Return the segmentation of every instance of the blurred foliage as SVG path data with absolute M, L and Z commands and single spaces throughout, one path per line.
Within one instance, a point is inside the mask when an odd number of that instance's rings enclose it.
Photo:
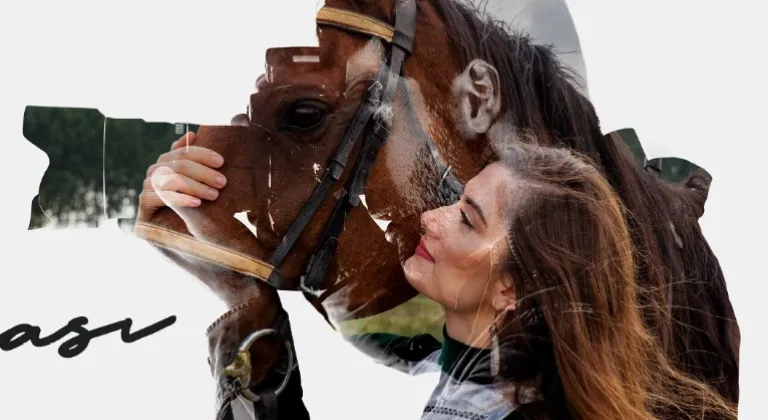
M 386 312 L 363 319 L 342 321 L 337 328 L 345 338 L 356 334 L 380 332 L 409 336 L 427 333 L 442 341 L 443 337 L 442 332 L 444 311 L 441 306 L 423 295 L 418 295 L 412 299 Z
M 646 161 L 646 155 L 638 137 L 633 129 L 623 129 L 610 133 L 620 137 L 622 141 L 628 148 L 634 157 L 637 164 L 642 167 Z
M 140 119 L 108 119 L 96 109 L 28 106 L 25 111 L 23 133 L 28 140 L 47 154 L 50 164 L 41 181 L 39 194 L 32 202 L 29 230 L 52 225 L 56 227 L 96 227 L 108 219 L 121 218 L 130 219 L 134 217 L 140 191 L 147 169 L 163 153 L 169 150 L 170 144 L 187 131 L 196 131 L 199 127 L 193 124 L 149 123 Z M 677 158 L 659 158 L 651 161 L 661 172 L 663 178 L 671 182 L 680 182 L 697 166 L 686 160 Z M 640 141 L 633 129 L 623 129 L 615 132 L 629 148 L 640 167 L 648 163 Z
M 611 133 L 619 137 L 628 148 L 634 157 L 637 164 L 641 167 L 651 166 L 657 169 L 664 180 L 673 183 L 681 183 L 685 181 L 686 177 L 699 167 L 691 162 L 685 159 L 670 157 L 657 158 L 648 160 L 640 141 L 634 129 L 622 129 Z
M 135 217 L 138 198 L 147 169 L 163 153 L 169 150 L 170 144 L 182 135 L 176 131 L 176 124 L 164 123 L 149 123 L 139 119 L 117 119 L 107 118 L 96 109 L 27 106 L 24 117 L 23 134 L 30 142 L 46 153 L 49 159 L 49 165 L 41 181 L 39 193 L 33 200 L 29 230 L 51 225 L 55 227 L 96 227 L 108 219 Z M 182 124 L 184 130 L 196 131 L 198 126 Z
M 699 167 L 696 165 L 684 159 L 676 158 L 662 158 L 649 160 L 647 164 L 654 166 L 660 171 L 662 178 L 669 182 L 678 183 L 682 183 L 685 181 L 689 174 Z
M 25 137 L 49 156 L 50 164 L 41 182 L 39 193 L 32 201 L 29 230 L 51 225 L 55 227 L 96 227 L 108 219 L 123 218 L 132 225 L 139 194 L 147 169 L 163 153 L 169 150 L 171 143 L 187 131 L 197 131 L 198 125 L 161 123 L 149 123 L 139 119 L 110 119 L 94 109 L 27 106 L 22 129 Z M 384 332 L 408 336 L 427 333 L 442 341 L 443 309 L 422 294 L 391 310 L 365 319 L 344 321 L 337 327 L 344 336 L 369 332 Z M 660 170 L 663 177 L 671 182 L 680 182 L 696 166 L 686 160 L 675 158 L 661 158 L 648 162 L 638 137 L 632 128 L 615 132 L 628 146 L 640 167 L 652 162 Z

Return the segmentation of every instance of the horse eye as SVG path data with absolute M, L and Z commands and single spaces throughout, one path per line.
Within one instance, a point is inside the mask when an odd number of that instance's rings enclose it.
M 283 127 L 290 130 L 302 132 L 310 131 L 318 127 L 324 120 L 328 113 L 327 109 L 323 104 L 316 101 L 300 101 L 290 106 L 284 115 L 283 122 Z

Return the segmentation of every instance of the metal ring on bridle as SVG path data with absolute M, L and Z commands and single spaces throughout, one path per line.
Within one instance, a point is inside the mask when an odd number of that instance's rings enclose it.
M 250 383 L 252 370 L 250 356 L 250 348 L 256 340 L 270 334 L 278 334 L 278 330 L 271 329 L 264 329 L 254 332 L 244 339 L 240 346 L 236 357 L 234 361 L 224 369 L 224 374 L 235 378 L 235 381 L 241 386 L 240 392 L 244 397 L 253 402 L 258 402 L 261 398 L 256 394 L 250 390 Z M 290 343 L 287 339 L 284 344 L 288 354 L 288 366 L 284 377 L 280 385 L 273 391 L 276 396 L 281 394 L 286 387 L 290 379 L 294 366 L 294 353 Z

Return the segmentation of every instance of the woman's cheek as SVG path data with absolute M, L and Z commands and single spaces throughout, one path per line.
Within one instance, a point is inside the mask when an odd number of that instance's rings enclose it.
M 483 250 L 478 250 L 477 247 L 465 247 L 456 252 L 452 259 L 456 268 L 463 270 L 472 270 L 478 267 L 480 264 L 486 257 L 487 252 Z

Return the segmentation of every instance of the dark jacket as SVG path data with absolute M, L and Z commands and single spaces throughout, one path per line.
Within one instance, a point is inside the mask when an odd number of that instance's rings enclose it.
M 471 347 L 457 341 L 448 336 L 444 327 L 442 343 L 430 335 L 426 334 L 408 337 L 382 333 L 364 334 L 351 337 L 350 341 L 363 351 L 383 364 L 416 375 L 429 372 L 440 371 L 440 378 L 422 413 L 422 418 L 432 420 L 520 420 L 527 417 L 518 413 L 503 392 L 502 385 L 495 382 L 490 372 L 490 350 Z

